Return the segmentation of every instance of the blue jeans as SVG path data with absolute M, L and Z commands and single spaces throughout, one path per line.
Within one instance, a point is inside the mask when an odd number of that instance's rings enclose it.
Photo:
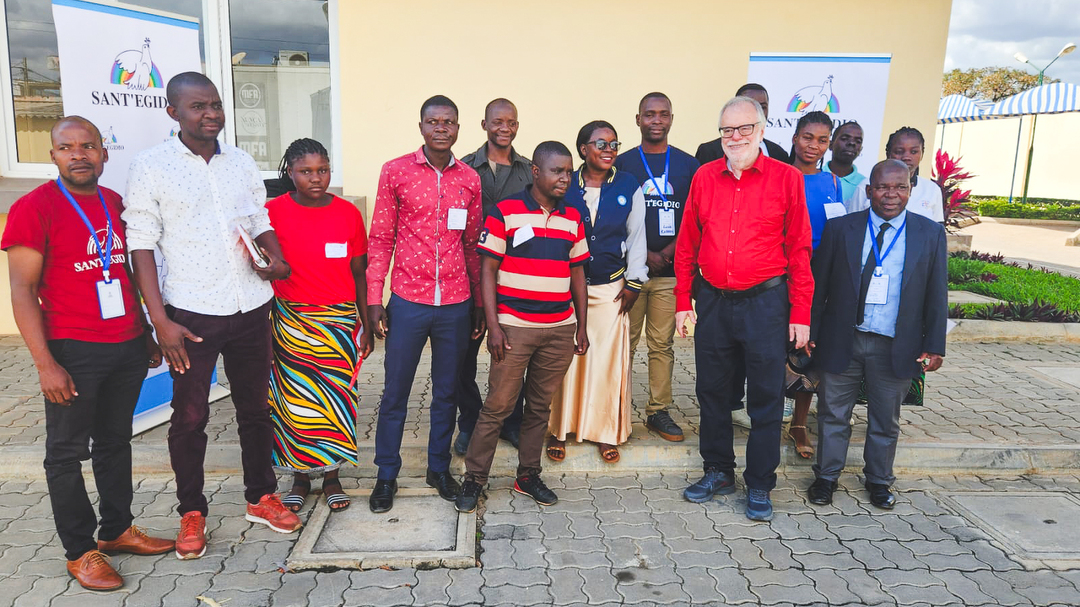
M 376 431 L 375 460 L 380 481 L 396 479 L 402 464 L 400 450 L 411 388 L 424 346 L 430 337 L 432 352 L 431 374 L 432 386 L 428 448 L 428 467 L 435 472 L 448 472 L 451 457 L 450 448 L 455 422 L 456 407 L 454 401 L 461 362 L 465 355 L 471 331 L 470 301 L 442 306 L 435 306 L 413 303 L 392 294 L 387 307 L 389 329 L 386 339 L 384 392 L 380 405 Z
M 697 371 L 696 392 L 700 408 L 700 452 L 706 467 L 714 467 L 733 474 L 735 466 L 731 415 L 738 392 L 734 384 L 740 381 L 739 368 L 744 368 L 747 384 L 747 410 L 753 425 L 747 444 L 744 477 L 747 488 L 770 490 L 776 485 L 776 471 L 780 458 L 780 437 L 784 404 L 783 385 L 788 336 L 789 309 L 787 284 L 783 284 L 745 299 L 725 299 L 710 287 L 701 288 L 697 298 L 698 322 L 695 333 L 695 352 Z

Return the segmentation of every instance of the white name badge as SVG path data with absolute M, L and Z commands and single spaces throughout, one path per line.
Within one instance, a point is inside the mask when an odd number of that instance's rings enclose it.
M 675 211 L 672 209 L 659 209 L 659 235 L 663 237 L 676 236 L 675 217 Z
M 876 273 L 871 278 L 868 289 L 866 299 L 866 304 L 882 305 L 887 303 L 889 283 L 889 276 L 884 274 L 878 275 Z
M 846 215 L 846 209 L 844 204 L 839 202 L 833 202 L 824 204 L 824 209 L 827 221 L 835 218 Z
M 531 224 L 527 224 L 515 231 L 512 244 L 513 247 L 517 247 L 526 242 L 534 238 L 535 234 Z
M 339 259 L 347 257 L 347 243 L 325 243 L 325 257 L 328 259 Z
M 467 218 L 467 209 L 462 209 L 452 208 L 448 210 L 448 224 L 447 226 L 449 230 L 463 230 L 466 228 Z
M 103 280 L 96 283 L 98 300 L 102 319 L 104 320 L 121 317 L 125 315 L 123 296 L 119 279 L 115 279 L 107 282 Z

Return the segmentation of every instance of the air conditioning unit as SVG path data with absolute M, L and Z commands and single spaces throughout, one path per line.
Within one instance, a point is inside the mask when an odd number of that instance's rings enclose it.
M 307 51 L 279 50 L 278 55 L 278 65 L 283 66 L 305 66 L 309 65 L 309 55 Z

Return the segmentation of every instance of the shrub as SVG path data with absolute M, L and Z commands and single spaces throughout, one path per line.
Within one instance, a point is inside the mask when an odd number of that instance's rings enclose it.
M 1034 204 L 1030 203 L 1024 204 L 1017 201 L 1010 203 L 1005 199 L 997 198 L 976 202 L 979 215 L 990 217 L 1033 219 L 1067 220 L 1080 221 L 1080 205 L 1048 204 Z
M 1062 275 L 1051 271 L 1022 267 L 1014 263 L 991 263 L 972 258 L 986 255 L 976 252 L 970 255 L 953 255 L 948 259 L 949 288 L 969 291 L 1003 300 L 1011 304 L 1052 304 L 1057 310 L 1070 313 L 1080 313 L 1080 279 Z M 1041 317 L 1049 317 L 1053 311 L 1048 309 L 1036 314 Z M 1028 312 L 1018 309 L 1012 312 L 1012 316 L 1022 316 Z M 991 273 L 997 278 L 993 281 L 983 280 Z

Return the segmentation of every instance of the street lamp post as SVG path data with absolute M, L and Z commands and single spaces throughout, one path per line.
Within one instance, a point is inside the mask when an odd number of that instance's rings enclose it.
M 1049 67 L 1061 57 L 1072 52 L 1077 48 L 1076 44 L 1071 42 L 1066 44 L 1051 62 L 1041 69 L 1037 68 L 1021 51 L 1014 54 L 1014 58 L 1022 63 L 1027 64 L 1038 70 L 1038 77 L 1037 86 L 1043 86 L 1044 74 Z M 1028 197 L 1028 192 L 1033 154 L 1034 140 L 1034 136 L 1037 118 L 1037 114 L 1033 114 L 1032 119 L 1031 132 L 1029 136 L 1029 148 L 1022 195 L 1022 203 L 1026 204 Z

